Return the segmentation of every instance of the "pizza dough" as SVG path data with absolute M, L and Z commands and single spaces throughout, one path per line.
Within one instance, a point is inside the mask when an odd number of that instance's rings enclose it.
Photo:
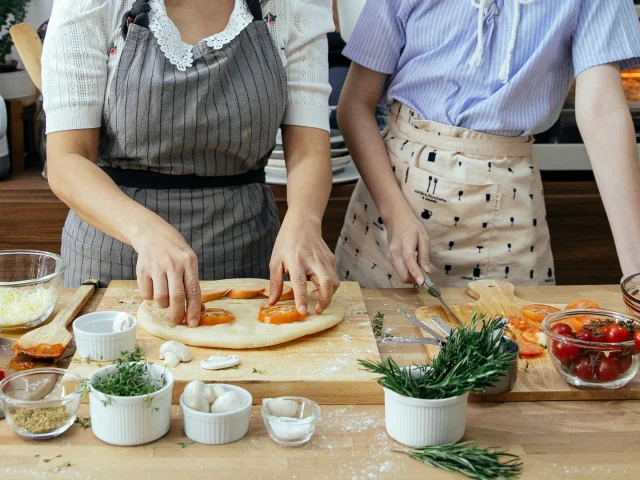
M 207 307 L 213 307 L 227 310 L 234 314 L 236 319 L 228 324 L 191 328 L 185 325 L 174 325 L 169 318 L 169 310 L 159 308 L 154 302 L 146 301 L 141 304 L 138 311 L 138 321 L 143 328 L 151 334 L 167 340 L 175 340 L 192 346 L 237 349 L 246 349 L 264 347 L 280 344 L 333 327 L 342 321 L 346 312 L 346 305 L 339 299 L 334 298 L 332 304 L 320 315 L 310 314 L 303 321 L 280 325 L 262 324 L 257 318 L 261 306 L 267 304 L 267 299 L 262 296 L 252 299 L 234 300 L 226 297 L 207 303 Z M 268 281 L 251 279 L 235 279 L 200 283 L 203 290 L 224 287 L 248 287 L 258 285 L 268 287 Z M 309 296 L 308 312 L 313 312 L 315 308 L 315 300 Z M 281 302 L 282 304 L 294 304 L 293 300 Z M 312 283 L 308 288 L 309 294 L 313 289 Z

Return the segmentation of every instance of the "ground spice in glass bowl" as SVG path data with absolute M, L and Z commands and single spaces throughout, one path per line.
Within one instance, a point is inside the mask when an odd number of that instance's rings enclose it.
M 27 438 L 36 439 L 43 439 L 55 437 L 63 433 L 74 423 L 80 403 L 83 390 L 82 377 L 62 369 L 54 368 L 43 368 L 19 372 L 3 380 L 0 384 L 0 402 L 8 422 L 16 433 Z

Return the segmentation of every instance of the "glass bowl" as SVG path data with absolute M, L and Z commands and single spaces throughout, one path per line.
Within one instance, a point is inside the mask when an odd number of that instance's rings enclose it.
M 0 400 L 6 419 L 15 432 L 24 437 L 31 439 L 46 439 L 55 437 L 65 432 L 75 421 L 80 403 L 83 390 L 82 378 L 76 374 L 57 368 L 43 368 L 19 372 L 4 379 L 0 384 Z
M 272 440 L 281 445 L 286 446 L 298 446 L 306 443 L 310 440 L 314 433 L 316 425 L 320 418 L 320 409 L 318 405 L 311 400 L 302 397 L 287 396 L 263 400 L 262 407 L 262 416 L 268 433 Z M 285 416 L 280 416 L 268 406 L 275 401 L 289 401 L 294 402 L 296 407 L 295 412 L 289 412 L 292 414 Z
M 640 273 L 626 278 L 621 284 L 623 299 L 627 309 L 627 313 L 635 318 L 640 319 Z
M 15 251 L 9 250 L 0 252 L 0 331 L 7 331 L 24 330 L 35 327 L 45 321 L 52 313 L 59 299 L 63 275 L 67 267 L 66 261 L 61 257 L 51 253 L 39 251 Z
M 567 383 L 580 388 L 603 389 L 616 389 L 624 386 L 634 377 L 640 366 L 640 359 L 632 338 L 628 341 L 613 343 L 603 341 L 581 340 L 572 335 L 579 330 L 586 330 L 591 333 L 596 332 L 596 337 L 601 337 L 610 325 L 618 324 L 634 331 L 640 329 L 640 320 L 612 311 L 600 309 L 584 309 L 558 312 L 550 315 L 543 321 L 542 327 L 546 335 L 547 346 L 553 365 Z M 564 324 L 570 327 L 573 333 L 569 336 L 561 335 L 551 329 L 558 324 Z

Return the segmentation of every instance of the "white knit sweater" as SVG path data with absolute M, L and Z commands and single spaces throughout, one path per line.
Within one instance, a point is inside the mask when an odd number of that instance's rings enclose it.
M 44 46 L 42 60 L 42 71 L 44 106 L 47 117 L 47 133 L 66 130 L 97 128 L 101 126 L 105 94 L 118 64 L 123 42 L 120 32 L 120 22 L 124 13 L 131 8 L 135 0 L 55 0 Z M 286 71 L 289 88 L 289 105 L 284 120 L 285 124 L 329 129 L 328 98 L 331 90 L 328 80 L 328 52 L 326 33 L 334 30 L 331 0 L 270 0 L 262 7 L 268 26 Z M 193 47 L 182 42 L 178 30 L 167 16 L 163 0 L 150 0 L 150 30 L 156 37 L 166 57 L 181 71 L 191 67 Z M 219 49 L 231 41 L 253 20 L 244 0 L 236 0 L 235 8 L 224 31 L 203 40 L 210 48 Z

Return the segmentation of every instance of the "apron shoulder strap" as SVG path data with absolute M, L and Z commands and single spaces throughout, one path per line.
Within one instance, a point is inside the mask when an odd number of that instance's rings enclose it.
M 260 2 L 260 0 L 246 0 L 248 6 L 253 16 L 253 20 L 255 21 L 262 20 L 263 15 L 262 12 L 262 8 Z

